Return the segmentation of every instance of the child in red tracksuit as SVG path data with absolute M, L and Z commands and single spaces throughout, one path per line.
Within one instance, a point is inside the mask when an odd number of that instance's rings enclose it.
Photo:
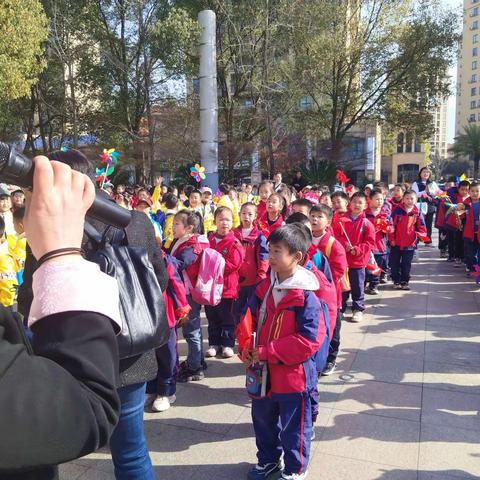
M 427 232 L 423 216 L 419 211 L 416 205 L 417 199 L 416 193 L 412 190 L 407 190 L 403 198 L 403 203 L 395 208 L 392 213 L 392 231 L 389 235 L 389 241 L 391 246 L 389 264 L 390 262 L 391 274 L 395 289 L 410 290 L 409 284 L 411 267 L 414 254 L 417 247 L 417 238 L 426 236 Z
M 164 293 L 165 307 L 167 317 L 170 329 L 170 335 L 167 343 L 155 351 L 156 355 L 158 370 L 156 379 L 149 381 L 146 388 L 147 395 L 145 404 L 149 404 L 153 400 L 152 410 L 156 412 L 162 412 L 167 410 L 176 401 L 176 379 L 178 368 L 178 359 L 176 326 L 183 326 L 187 321 L 191 308 L 188 302 L 185 287 L 181 278 L 178 272 L 176 259 L 162 252 L 163 257 L 169 281 L 168 286 Z
M 240 351 L 242 360 L 252 369 L 256 367 L 267 372 L 265 397 L 261 395 L 261 391 L 249 382 L 249 392 L 252 397 L 252 417 L 256 440 L 258 464 L 247 474 L 250 480 L 266 479 L 270 475 L 282 470 L 282 453 L 284 465 L 281 480 L 305 480 L 309 462 L 312 428 L 311 392 L 317 385 L 317 373 L 313 356 L 325 339 L 326 325 L 315 291 L 320 287 L 316 276 L 299 265 L 307 252 L 309 241 L 300 226 L 292 224 L 282 226 L 273 232 L 269 239 L 269 254 L 271 275 L 258 286 L 250 306 L 255 323 L 257 340 L 252 349 Z
M 195 285 L 198 278 L 201 257 L 203 250 L 209 246 L 208 239 L 202 235 L 203 229 L 203 220 L 200 213 L 183 209 L 174 216 L 172 228 L 174 240 L 171 246 L 170 253 L 177 260 L 178 270 L 184 283 Z M 203 338 L 200 315 L 201 306 L 192 299 L 188 291 L 188 302 L 191 308 L 189 315 L 189 321 L 183 325 L 182 331 L 188 347 L 187 359 L 179 365 L 178 382 L 201 381 L 204 377 Z
M 379 268 L 384 272 L 387 270 L 388 261 L 387 240 L 388 232 L 392 229 L 391 224 L 390 213 L 383 207 L 384 199 L 382 190 L 378 188 L 373 188 L 369 195 L 369 206 L 365 212 L 365 217 L 373 224 L 375 231 L 375 246 L 373 250 L 375 260 Z M 373 295 L 378 295 L 378 286 L 380 282 L 380 274 L 368 273 L 367 278 L 368 284 L 368 288 L 365 289 L 365 293 Z
M 267 205 L 268 198 L 274 193 L 273 185 L 271 181 L 265 180 L 260 183 L 258 191 L 259 201 L 257 208 L 257 219 L 262 217 L 266 215 Z
M 372 224 L 365 217 L 365 210 L 367 203 L 366 195 L 362 192 L 357 192 L 351 196 L 350 207 L 350 211 L 343 215 L 334 226 L 334 235 L 345 249 L 348 263 L 351 292 L 344 292 L 342 296 L 342 312 L 345 313 L 347 306 L 347 301 L 351 293 L 353 314 L 351 320 L 353 322 L 360 322 L 363 318 L 363 311 L 365 310 L 364 295 L 364 289 L 366 269 L 371 253 L 375 246 L 375 230 Z
M 278 193 L 274 193 L 268 198 L 266 212 L 261 216 L 257 216 L 257 225 L 267 239 L 272 232 L 284 224 L 284 218 L 286 218 L 287 208 L 286 202 L 283 196 Z
M 255 204 L 249 202 L 242 205 L 240 212 L 240 217 L 241 225 L 234 230 L 234 233 L 241 243 L 244 249 L 244 258 L 239 271 L 239 283 L 240 289 L 238 298 L 235 303 L 236 324 L 245 312 L 249 298 L 253 293 L 257 284 L 267 276 L 267 272 L 269 268 L 268 259 L 268 250 L 267 241 L 265 237 L 255 224 L 257 208 Z
M 470 273 L 475 271 L 475 266 L 480 265 L 479 225 L 480 219 L 480 183 L 476 182 L 472 182 L 469 189 L 470 203 L 467 207 L 464 230 L 463 229 L 464 249 L 464 253 L 467 273 L 468 277 Z
M 215 357 L 220 351 L 224 358 L 230 358 L 234 355 L 235 337 L 235 317 L 233 307 L 239 292 L 239 272 L 244 256 L 244 250 L 241 243 L 232 231 L 233 225 L 233 211 L 227 207 L 219 207 L 215 212 L 214 219 L 217 231 L 209 236 L 210 247 L 222 254 L 225 260 L 224 283 L 222 299 L 217 306 L 205 306 L 205 310 L 208 321 L 209 348 L 206 352 L 206 357 Z
M 310 216 L 313 238 L 312 245 L 309 251 L 310 255 L 313 249 L 317 249 L 322 253 L 329 263 L 330 268 L 337 296 L 337 309 L 335 327 L 331 333 L 331 340 L 329 348 L 329 354 L 327 358 L 327 364 L 321 374 L 325 376 L 331 375 L 335 371 L 336 365 L 336 359 L 339 352 L 342 315 L 342 292 L 348 267 L 345 250 L 341 244 L 333 235 L 330 231 L 331 224 L 333 216 L 333 210 L 326 205 L 316 205 L 311 208 Z

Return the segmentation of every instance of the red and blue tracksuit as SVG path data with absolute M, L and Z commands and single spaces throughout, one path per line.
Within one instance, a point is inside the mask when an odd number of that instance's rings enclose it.
M 457 209 L 445 205 L 445 228 L 447 232 L 448 248 L 448 255 L 450 260 L 454 259 L 463 260 L 464 256 L 463 227 L 465 219 L 465 215 L 459 215 Z M 466 208 L 470 203 L 470 197 L 462 197 L 459 193 L 457 187 L 452 187 L 447 192 L 449 196 L 449 203 L 456 205 L 463 204 Z
M 317 371 L 313 356 L 325 339 L 327 328 L 319 302 L 314 292 L 318 287 L 318 282 L 313 274 L 299 266 L 294 276 L 279 285 L 279 289 L 270 289 L 275 279 L 274 274 L 259 284 L 250 304 L 254 319 L 258 321 L 260 307 L 264 298 L 266 303 L 266 314 L 258 335 L 258 349 L 260 360 L 267 363 L 270 386 L 267 397 L 260 399 L 252 399 L 252 416 L 256 439 L 258 464 L 277 463 L 284 452 L 285 473 L 289 475 L 302 473 L 306 471 L 309 461 L 312 430 L 312 412 L 311 397 L 317 384 Z
M 439 237 L 438 248 L 443 255 L 448 249 L 448 244 L 447 231 L 445 227 L 445 219 L 446 207 L 443 199 L 435 199 L 434 202 L 436 206 L 435 226 L 439 231 Z
M 156 355 L 158 370 L 156 379 L 152 380 L 147 383 L 147 393 L 154 393 L 159 396 L 173 396 L 176 392 L 176 379 L 178 368 L 178 356 L 177 345 L 176 324 L 178 320 L 187 316 L 191 309 L 187 299 L 185 287 L 178 271 L 176 259 L 162 252 L 163 257 L 169 281 L 167 288 L 163 293 L 167 318 L 170 329 L 170 335 L 167 343 L 155 351 Z
M 466 207 L 465 222 L 463 233 L 464 245 L 464 253 L 466 266 L 469 271 L 473 273 L 475 265 L 480 265 L 480 249 L 479 234 L 480 212 L 480 201 L 475 202 L 471 201 Z
M 282 215 L 279 215 L 275 221 L 271 221 L 268 216 L 267 211 L 262 215 L 257 215 L 256 225 L 263 234 L 268 240 L 269 235 L 278 228 L 284 224 L 284 219 Z
M 268 257 L 268 246 L 266 238 L 258 228 L 254 226 L 247 236 L 243 237 L 243 228 L 240 226 L 234 229 L 234 234 L 242 244 L 244 252 L 244 256 L 242 264 L 239 270 L 239 296 L 235 303 L 236 324 L 242 315 L 244 315 L 248 304 L 248 299 L 253 293 L 257 284 L 267 277 L 267 273 L 269 268 Z
M 401 204 L 392 211 L 392 224 L 393 228 L 388 237 L 391 245 L 390 256 L 390 262 L 391 274 L 394 284 L 408 284 L 410 277 L 411 265 L 415 251 L 417 247 L 417 234 L 426 235 L 427 231 L 423 216 L 415 205 L 408 213 L 403 204 Z
M 354 218 L 349 211 L 338 218 L 337 222 L 333 226 L 336 239 L 341 243 L 345 250 L 349 269 L 349 277 L 351 288 L 351 292 L 343 292 L 342 297 L 342 313 L 346 311 L 348 299 L 351 293 L 352 299 L 352 311 L 365 311 L 364 294 L 364 289 L 366 269 L 370 256 L 370 252 L 375 248 L 375 230 L 371 222 L 367 220 L 364 212 Z M 349 251 L 351 246 L 355 247 L 355 255 Z
M 226 235 L 221 237 L 214 233 L 209 236 L 210 247 L 222 254 L 225 260 L 224 279 L 224 286 L 220 303 L 215 306 L 205 306 L 205 311 L 208 321 L 209 346 L 228 347 L 233 348 L 235 345 L 235 327 L 234 302 L 239 293 L 239 271 L 242 265 L 244 254 L 244 250 L 240 241 L 235 235 L 232 230 Z
M 199 271 L 201 254 L 205 248 L 209 247 L 209 243 L 206 237 L 195 234 L 188 238 L 175 240 L 172 244 L 170 250 L 172 255 L 177 261 L 178 270 L 185 284 L 184 276 L 187 275 L 192 285 L 196 285 Z M 186 364 L 190 370 L 196 371 L 202 368 L 203 362 L 203 338 L 200 315 L 201 305 L 194 302 L 190 295 L 187 295 L 188 301 L 191 308 L 189 315 L 189 320 L 182 328 L 182 332 L 188 347 L 188 351 Z
M 388 266 L 388 259 L 387 238 L 388 230 L 392 228 L 390 212 L 383 207 L 381 207 L 380 211 L 375 215 L 369 207 L 365 212 L 366 218 L 371 222 L 375 229 L 375 245 L 373 251 L 376 263 L 385 273 Z M 370 288 L 372 289 L 378 286 L 380 279 L 380 275 L 374 275 L 370 273 L 367 276 Z M 387 230 L 385 232 L 385 226 Z

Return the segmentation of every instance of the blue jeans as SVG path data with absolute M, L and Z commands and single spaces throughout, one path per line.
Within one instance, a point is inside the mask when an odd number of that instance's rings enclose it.
M 186 342 L 188 347 L 187 364 L 191 370 L 197 370 L 202 367 L 203 361 L 203 339 L 200 315 L 201 305 L 200 305 L 193 301 L 190 295 L 188 295 L 188 301 L 191 308 L 189 315 L 189 320 L 182 329 L 183 336 Z
M 390 254 L 390 258 L 391 276 L 394 284 L 408 284 L 410 279 L 411 267 L 415 251 L 414 249 L 406 249 L 402 250 L 397 246 L 391 248 Z
M 155 476 L 149 455 L 144 432 L 144 422 L 143 424 L 145 392 L 146 384 L 141 383 L 123 387 L 118 389 L 118 393 L 121 401 L 121 412 L 119 421 L 110 439 L 110 447 L 115 470 L 115 476 L 117 480 L 155 480 Z

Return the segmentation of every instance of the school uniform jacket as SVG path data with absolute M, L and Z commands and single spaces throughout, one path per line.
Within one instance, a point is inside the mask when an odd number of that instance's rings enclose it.
M 237 299 L 239 291 L 239 272 L 244 256 L 244 250 L 241 243 L 235 235 L 233 231 L 231 231 L 223 237 L 219 237 L 215 234 L 211 234 L 209 237 L 210 247 L 222 254 L 223 258 L 225 259 L 224 280 L 222 299 L 227 298 Z
M 297 394 L 310 391 L 317 385 L 317 371 L 313 356 L 325 339 L 326 328 L 319 301 L 314 293 L 319 287 L 318 281 L 314 274 L 299 266 L 294 276 L 273 288 L 266 301 L 266 317 L 258 338 L 260 360 L 268 363 L 271 390 L 270 395 Z M 256 293 L 253 297 L 253 307 L 252 312 L 257 322 L 260 307 L 276 277 L 272 274 L 257 286 Z
M 402 204 L 397 206 L 392 213 L 393 232 L 389 236 L 389 240 L 393 245 L 398 247 L 402 250 L 407 249 L 409 250 L 417 248 L 417 232 L 425 236 L 427 232 L 423 216 L 415 205 L 410 212 L 406 212 L 404 205 Z
M 167 289 L 163 292 L 167 317 L 170 328 L 174 328 L 178 320 L 187 316 L 191 309 L 190 305 L 188 303 L 185 286 L 178 272 L 178 265 L 175 258 L 162 252 L 169 281 Z
M 477 226 L 480 221 L 480 211 L 478 216 L 476 220 L 474 217 L 474 213 L 473 204 L 469 198 L 470 202 L 466 205 L 465 224 L 463 232 L 463 238 L 471 241 L 475 241 L 475 219 L 477 222 Z M 479 237 L 477 230 L 477 241 Z
M 265 278 L 266 278 L 269 267 L 268 258 L 268 247 L 266 238 L 255 225 L 248 236 L 244 238 L 242 234 L 242 227 L 240 226 L 233 230 L 236 237 L 242 244 L 244 251 L 244 256 L 242 264 L 239 270 L 239 283 L 240 287 L 255 285 Z
M 445 213 L 445 227 L 449 230 L 457 230 L 461 231 L 463 228 L 463 224 L 466 215 L 458 215 L 456 211 L 445 205 L 446 210 Z M 453 187 L 448 190 L 449 199 L 449 203 L 456 205 L 460 204 L 464 204 L 465 206 L 470 205 L 471 201 L 469 197 L 464 199 L 458 192 L 458 187 Z
M 256 224 L 259 229 L 267 239 L 271 233 L 284 224 L 284 219 L 281 214 L 272 225 L 269 221 L 268 215 L 265 211 L 265 214 L 257 218 Z
M 370 257 L 370 253 L 375 247 L 375 230 L 371 222 L 366 219 L 365 213 L 361 213 L 356 219 L 353 219 L 349 211 L 339 218 L 337 223 L 333 226 L 336 239 L 340 242 L 347 252 L 346 256 L 349 268 L 366 268 Z M 355 247 L 357 255 L 353 255 L 347 251 L 351 244 Z
M 207 237 L 198 234 L 194 234 L 186 241 L 182 243 L 174 250 L 173 249 L 175 245 L 180 240 L 175 240 L 171 247 L 170 252 L 174 252 L 172 256 L 176 258 L 178 271 L 182 277 L 183 281 L 185 282 L 184 274 L 187 274 L 192 285 L 196 285 L 200 264 L 200 256 L 204 249 L 210 246 Z
M 389 233 L 384 233 L 380 227 L 381 224 L 388 224 L 388 229 L 392 228 L 391 220 L 389 212 L 386 211 L 384 207 L 382 207 L 379 212 L 376 216 L 369 207 L 365 212 L 365 217 L 371 222 L 374 227 L 375 231 L 375 245 L 373 251 L 374 254 L 385 254 L 387 251 L 387 234 Z

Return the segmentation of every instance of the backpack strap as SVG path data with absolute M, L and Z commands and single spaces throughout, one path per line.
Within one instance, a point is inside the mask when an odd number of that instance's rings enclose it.
M 87 221 L 85 221 L 84 224 L 84 232 L 91 241 L 98 246 L 102 243 L 103 238 L 101 234 L 96 230 L 94 226 Z
M 325 256 L 328 258 L 326 259 L 330 258 L 332 248 L 335 241 L 335 238 L 332 236 L 330 236 L 327 242 L 325 253 Z

